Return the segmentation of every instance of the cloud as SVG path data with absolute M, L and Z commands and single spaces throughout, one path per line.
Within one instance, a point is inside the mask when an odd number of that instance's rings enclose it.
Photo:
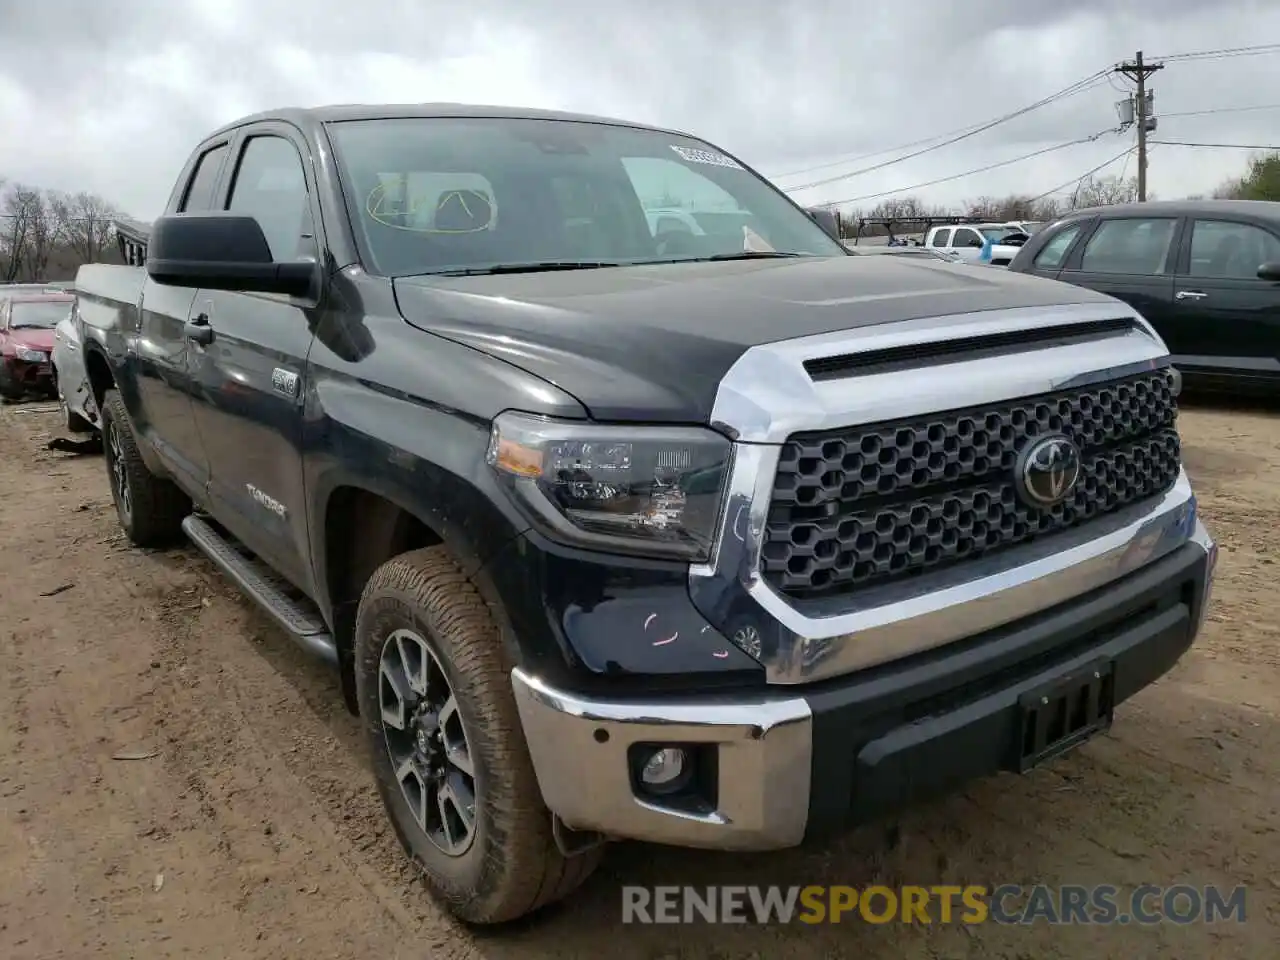
M 618 0 L 472 0 L 462 5 L 382 0 L 311 0 L 304 9 L 281 0 L 121 0 L 108 4 L 48 0 L 5 10 L 0 42 L 0 176 L 59 189 L 92 189 L 143 219 L 157 215 L 188 152 L 205 133 L 242 115 L 277 106 L 346 102 L 464 101 L 577 110 L 676 127 L 704 136 L 770 175 L 801 171 L 964 127 L 1023 106 L 1144 49 L 1151 55 L 1248 45 L 1280 36 L 1280 8 L 1263 0 L 1136 0 L 1122 5 L 1085 0 L 1063 7 L 1040 2 L 865 4 L 833 0 L 742 0 L 733 4 Z M 1102 131 L 1116 122 L 1113 103 L 1124 95 L 1122 80 L 1110 76 L 1084 91 L 953 146 L 796 194 L 804 202 L 850 199 L 937 179 Z M 1270 88 L 1279 55 L 1172 62 L 1154 80 L 1158 112 L 1171 114 L 1280 101 Z M 915 192 L 931 203 L 954 204 L 978 195 L 1047 191 L 1122 150 L 1127 140 L 1111 134 L 1095 142 Z M 1243 167 L 1248 152 L 1156 146 L 1149 166 L 1151 190 L 1169 197 L 1204 191 Z M 1155 139 L 1269 144 L 1280 110 L 1165 118 Z M 894 157 L 886 154 L 780 178 L 784 186 L 830 177 Z

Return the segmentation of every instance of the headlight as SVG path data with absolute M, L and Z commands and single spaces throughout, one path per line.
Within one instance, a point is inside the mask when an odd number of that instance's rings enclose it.
M 554 420 L 508 411 L 495 419 L 486 459 L 532 520 L 558 540 L 587 548 L 701 561 L 709 557 L 721 507 L 722 495 L 733 445 L 721 435 L 699 428 L 613 426 Z
M 15 349 L 16 356 L 20 359 L 28 362 L 39 363 L 47 362 L 49 356 L 44 352 L 19 346 Z

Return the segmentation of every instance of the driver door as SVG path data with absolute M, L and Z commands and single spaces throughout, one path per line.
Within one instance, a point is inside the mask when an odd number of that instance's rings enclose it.
M 279 294 L 201 290 L 196 295 L 195 310 L 204 317 L 205 342 L 191 344 L 191 367 L 194 390 L 194 420 L 209 455 L 210 494 L 214 515 L 237 539 L 300 588 L 310 590 L 309 540 L 301 454 L 302 412 L 315 303 Z M 281 262 L 315 258 L 322 246 L 317 234 L 319 216 L 305 143 L 289 126 L 261 123 L 245 130 L 235 145 L 235 160 L 221 209 L 254 217 L 262 228 L 275 260 Z

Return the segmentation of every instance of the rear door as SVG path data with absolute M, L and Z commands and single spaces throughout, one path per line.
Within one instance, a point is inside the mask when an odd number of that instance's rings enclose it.
M 1072 249 L 1058 279 L 1114 296 L 1129 303 L 1167 339 L 1173 306 L 1173 274 L 1182 219 L 1175 216 L 1153 217 L 1107 217 L 1104 213 L 1089 237 Z
M 1280 284 L 1257 277 L 1260 265 L 1280 261 L 1280 236 L 1267 224 L 1218 217 L 1193 219 L 1181 246 L 1175 285 L 1171 350 L 1183 366 L 1280 376 Z
M 202 505 L 209 474 L 207 457 L 193 418 L 189 353 L 192 346 L 184 331 L 197 293 L 195 288 L 157 284 L 147 276 L 143 285 L 137 333 L 129 342 L 135 366 L 139 409 L 129 410 L 137 426 L 178 481 Z M 210 210 L 228 165 L 229 137 L 204 144 L 179 180 L 168 208 L 173 212 L 201 212 Z

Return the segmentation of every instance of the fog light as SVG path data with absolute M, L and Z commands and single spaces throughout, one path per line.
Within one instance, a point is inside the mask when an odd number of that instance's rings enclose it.
M 654 750 L 644 762 L 640 772 L 641 784 L 650 792 L 657 794 L 668 794 L 681 789 L 688 781 L 691 771 L 689 757 L 683 749 L 671 747 L 662 747 Z

